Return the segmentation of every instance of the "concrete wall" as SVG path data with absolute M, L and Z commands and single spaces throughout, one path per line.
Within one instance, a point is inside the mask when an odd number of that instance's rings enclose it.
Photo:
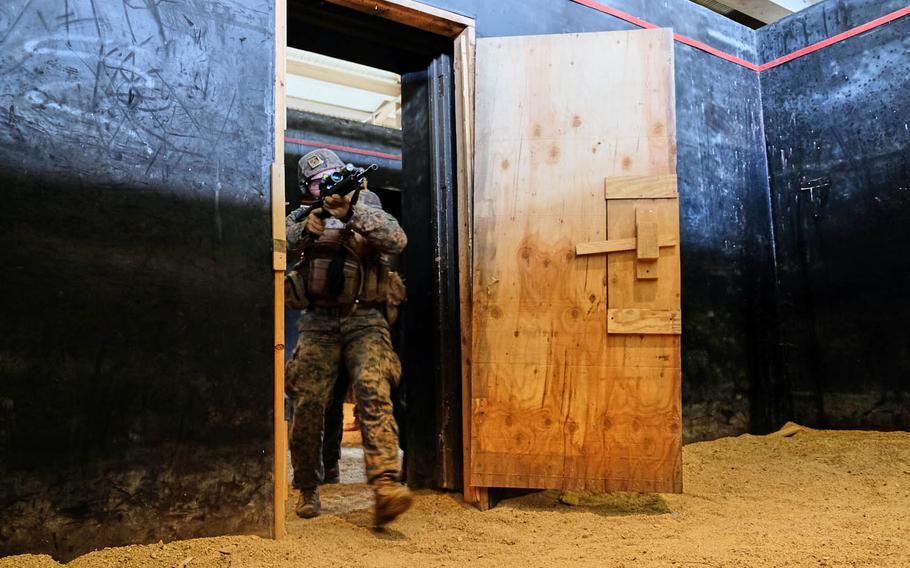
M 95 547 L 236 532 L 267 534 L 271 523 L 272 296 L 269 167 L 272 157 L 273 3 L 268 0 L 125 2 L 117 0 L 6 0 L 0 4 L 0 282 L 0 555 L 21 551 L 46 552 L 65 559 Z
M 910 17 L 903 18 L 761 74 L 778 266 L 783 393 L 791 398 L 778 400 L 798 420 L 817 426 L 910 429 L 910 290 L 910 95 Z M 764 60 L 769 60 L 864 23 L 907 5 L 901 1 L 830 0 L 759 31 Z

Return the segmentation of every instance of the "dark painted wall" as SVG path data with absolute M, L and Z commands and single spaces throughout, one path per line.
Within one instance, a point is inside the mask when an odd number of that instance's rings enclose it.
M 11 0 L 0 6 L 0 263 L 0 555 L 26 549 L 67 558 L 90 547 L 207 534 L 266 531 L 270 520 L 272 326 L 268 176 L 272 153 L 272 2 L 241 0 L 131 3 L 113 0 Z M 839 425 L 906 425 L 907 331 L 907 229 L 908 193 L 907 60 L 909 25 L 906 19 L 772 71 L 759 75 L 681 44 L 676 45 L 677 133 L 682 218 L 685 436 L 690 440 L 771 428 L 787 417 Z M 684 0 L 612 0 L 609 4 L 752 61 L 767 60 L 820 38 L 802 31 L 826 27 L 824 37 L 873 18 L 898 3 L 829 2 L 756 33 Z M 436 0 L 432 4 L 476 17 L 479 37 L 631 29 L 629 24 L 565 0 Z M 775 252 L 780 301 L 775 303 Z M 784 330 L 777 349 L 776 317 Z
M 761 406 L 756 413 L 751 408 L 774 381 L 774 371 L 767 353 L 773 342 L 773 267 L 771 255 L 767 172 L 764 151 L 758 74 L 682 44 L 675 44 L 678 165 L 682 234 L 683 365 L 684 435 L 687 441 L 777 427 L 764 416 Z M 429 3 L 476 18 L 478 37 L 637 29 L 629 23 L 569 1 L 533 0 L 505 0 L 497 2 L 474 0 L 436 0 Z M 607 4 L 749 60 L 757 59 L 754 31 L 686 0 L 668 0 L 664 2 L 612 0 Z
M 271 241 L 268 189 L 272 152 L 273 16 L 269 0 L 126 2 L 118 0 L 7 0 L 0 4 L 0 441 L 0 555 L 28 550 L 66 558 L 100 546 L 234 532 L 267 534 L 271 521 L 271 415 L 272 372 Z
M 910 287 L 910 83 L 910 18 L 906 17 L 761 74 L 780 291 L 782 380 L 781 406 L 791 405 L 794 418 L 814 426 L 910 429 Z M 907 5 L 897 1 L 830 0 L 760 31 L 764 60 L 769 60 L 869 21 Z

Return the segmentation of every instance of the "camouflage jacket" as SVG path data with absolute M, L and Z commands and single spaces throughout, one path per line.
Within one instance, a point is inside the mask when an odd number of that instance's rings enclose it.
M 401 253 L 407 243 L 407 237 L 396 219 L 382 209 L 381 201 L 375 193 L 365 190 L 360 193 L 358 201 L 353 207 L 353 215 L 346 224 L 335 218 L 326 219 L 326 228 L 349 228 L 364 236 L 373 248 L 378 252 L 393 255 Z M 307 205 L 302 205 L 286 217 L 287 242 L 289 252 L 299 251 L 303 247 L 310 236 L 305 229 L 306 222 L 303 216 L 311 207 Z

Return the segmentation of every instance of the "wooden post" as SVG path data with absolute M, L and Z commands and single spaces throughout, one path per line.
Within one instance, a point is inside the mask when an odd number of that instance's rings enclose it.
M 462 15 L 413 0 L 328 0 L 329 2 L 407 25 L 447 37 L 455 38 L 461 34 L 465 29 L 474 25 L 474 20 Z
M 461 345 L 463 456 L 463 484 L 464 500 L 469 503 L 476 503 L 483 511 L 489 507 L 488 489 L 471 485 L 471 456 L 472 390 L 471 386 L 473 337 L 472 332 L 472 272 L 473 200 L 474 86 L 474 27 L 467 27 L 455 40 L 454 58 L 456 95 L 456 147 L 458 198 L 457 208 L 458 212 Z
M 274 440 L 273 499 L 273 537 L 279 539 L 286 535 L 285 522 L 287 496 L 287 457 L 288 453 L 287 423 L 284 417 L 285 398 L 284 371 L 285 336 L 284 317 L 284 275 L 286 263 L 285 195 L 284 186 L 284 137 L 286 126 L 285 62 L 287 14 L 286 0 L 276 0 L 275 13 L 274 154 L 271 172 L 271 200 L 273 252 L 272 265 L 274 280 L 274 319 L 273 436 Z

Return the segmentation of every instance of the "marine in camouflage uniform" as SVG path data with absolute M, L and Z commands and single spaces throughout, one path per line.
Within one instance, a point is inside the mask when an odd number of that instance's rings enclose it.
M 367 479 L 376 489 L 376 524 L 385 524 L 411 504 L 410 493 L 396 482 L 400 476 L 398 428 L 393 416 L 392 391 L 398 384 L 401 374 L 400 362 L 392 346 L 388 321 L 377 306 L 342 305 L 335 307 L 311 307 L 303 311 L 298 323 L 299 339 L 286 368 L 286 386 L 293 403 L 293 412 L 290 441 L 295 486 L 302 492 L 296 510 L 301 517 L 312 517 L 319 514 L 318 486 L 324 475 L 321 451 L 324 432 L 324 414 L 342 363 L 347 369 L 359 409 Z M 368 191 L 362 191 L 357 202 L 345 210 L 344 220 L 334 217 L 325 220 L 325 229 L 348 229 L 364 237 L 372 254 L 396 255 L 406 247 L 407 239 L 396 219 L 382 209 L 378 196 Z M 286 218 L 288 244 L 291 250 L 300 250 L 319 240 L 321 226 L 314 213 L 302 221 L 308 206 L 302 206 Z M 330 150 L 316 150 L 300 159 L 299 178 L 305 196 L 317 190 L 310 180 L 343 164 Z M 327 199 L 325 209 L 334 215 Z

